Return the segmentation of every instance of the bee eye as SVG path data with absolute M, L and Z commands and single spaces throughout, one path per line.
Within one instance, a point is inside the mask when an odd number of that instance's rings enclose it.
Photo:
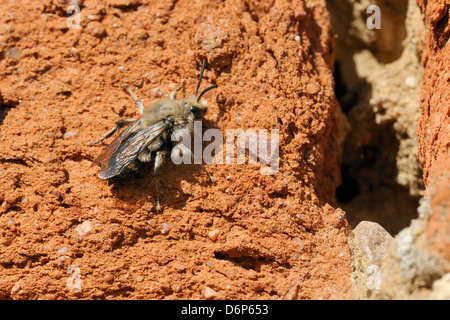
M 195 114 L 195 113 L 199 113 L 197 112 L 199 111 L 197 107 L 193 106 L 190 107 L 191 112 Z

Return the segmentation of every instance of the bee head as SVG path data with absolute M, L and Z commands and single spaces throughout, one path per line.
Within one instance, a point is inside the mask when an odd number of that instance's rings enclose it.
M 185 101 L 185 106 L 189 108 L 192 113 L 194 114 L 195 118 L 201 118 L 205 115 L 207 110 L 207 106 L 206 101 L 202 100 L 201 97 L 208 91 L 217 87 L 217 85 L 213 85 L 205 89 L 199 94 L 198 95 L 198 91 L 200 86 L 204 71 L 206 63 L 206 61 L 204 58 L 198 81 L 197 87 L 194 96 L 189 97 Z
M 189 111 L 193 113 L 194 117 L 197 119 L 203 118 L 207 111 L 207 105 L 206 101 L 202 99 L 198 99 L 198 95 L 193 95 L 184 99 L 184 105 Z

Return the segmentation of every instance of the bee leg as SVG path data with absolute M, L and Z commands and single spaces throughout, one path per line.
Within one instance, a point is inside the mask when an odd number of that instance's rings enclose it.
M 116 121 L 116 125 L 110 130 L 100 138 L 98 140 L 91 142 L 88 143 L 89 146 L 96 144 L 102 141 L 107 138 L 113 134 L 118 130 L 124 126 L 128 124 L 132 123 L 136 121 L 136 119 L 121 119 L 123 120 Z
M 212 175 L 208 172 L 204 165 L 205 164 L 200 164 L 201 167 L 203 171 L 207 174 L 209 178 L 212 183 L 215 183 L 216 181 Z M 191 153 L 191 154 L 192 163 L 194 163 L 194 154 Z M 188 151 L 190 152 L 189 149 Z
M 203 164 L 202 167 L 202 168 L 208 176 L 211 182 L 213 183 L 217 182 L 216 181 L 214 178 L 207 170 L 204 166 Z
M 175 100 L 176 95 L 177 91 L 179 91 L 183 86 L 186 80 L 187 79 L 183 79 L 181 82 L 181 84 L 175 89 L 171 92 L 170 97 L 173 100 Z
M 159 176 L 160 170 L 164 162 L 164 158 L 166 154 L 166 151 L 158 151 L 155 158 L 154 163 L 154 174 L 155 178 L 156 194 L 156 209 L 157 211 L 161 211 L 160 202 L 160 193 Z
M 138 112 L 141 114 L 143 114 L 145 108 L 144 107 L 143 101 L 138 99 L 133 93 L 126 85 L 122 84 L 121 85 L 130 95 L 137 105 L 138 109 Z

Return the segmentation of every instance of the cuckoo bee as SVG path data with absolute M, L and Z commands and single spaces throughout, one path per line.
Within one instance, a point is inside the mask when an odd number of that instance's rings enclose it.
M 138 99 L 128 87 L 122 84 L 122 86 L 128 93 L 137 105 L 138 111 L 141 116 L 137 119 L 124 119 L 117 121 L 115 126 L 99 139 L 87 145 L 93 145 L 99 143 L 127 125 L 130 125 L 117 136 L 113 142 L 105 148 L 101 154 L 94 160 L 91 166 L 100 165 L 98 176 L 101 179 L 111 179 L 121 175 L 128 170 L 135 170 L 139 167 L 139 163 L 154 162 L 154 173 L 156 189 L 156 209 L 160 212 L 159 193 L 160 195 L 159 175 L 165 156 L 172 150 L 173 146 L 171 139 L 172 135 L 180 137 L 187 132 L 192 135 L 195 120 L 203 118 L 207 110 L 207 102 L 201 98 L 206 92 L 218 86 L 213 85 L 205 89 L 199 94 L 198 93 L 205 67 L 205 59 L 203 63 L 199 76 L 196 90 L 194 94 L 182 99 L 176 99 L 176 93 L 183 87 L 185 80 L 167 97 L 157 100 L 148 107 L 144 107 L 143 101 Z M 212 182 L 215 180 L 208 174 Z

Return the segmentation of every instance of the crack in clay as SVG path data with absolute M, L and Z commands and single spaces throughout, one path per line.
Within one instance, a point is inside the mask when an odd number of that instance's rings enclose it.
M 228 253 L 219 251 L 214 251 L 214 257 L 219 260 L 226 260 L 247 270 L 261 271 L 261 265 L 272 265 L 275 263 L 288 269 L 292 268 L 289 263 L 278 263 L 275 259 L 264 256 L 260 256 L 248 255 L 241 253 L 237 256 L 232 255 Z

